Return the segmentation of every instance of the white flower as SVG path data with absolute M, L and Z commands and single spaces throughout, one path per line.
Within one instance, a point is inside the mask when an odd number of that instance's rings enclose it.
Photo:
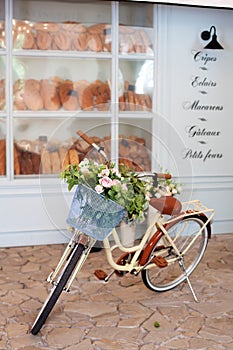
M 121 175 L 119 171 L 117 170 L 119 169 L 113 168 L 111 169 L 112 173 L 113 175 L 114 173 L 117 177 L 121 178 Z
M 82 167 L 80 168 L 84 167 L 88 167 L 90 164 L 89 160 L 86 158 L 85 158 L 79 163 L 79 167 Z
M 100 185 L 96 185 L 95 187 L 95 191 L 99 194 L 103 192 L 104 190 L 102 186 Z
M 109 177 L 110 173 L 109 169 L 105 168 L 107 169 L 103 169 L 99 175 L 98 173 L 98 177 L 105 177 L 103 176 Z

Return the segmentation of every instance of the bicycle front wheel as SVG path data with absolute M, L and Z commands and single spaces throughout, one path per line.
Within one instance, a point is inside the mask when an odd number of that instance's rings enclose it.
M 83 244 L 78 244 L 74 249 L 63 271 L 58 280 L 52 288 L 48 297 L 44 303 L 31 329 L 31 334 L 36 335 L 40 330 L 46 321 L 54 306 L 65 287 L 73 271 L 85 248 Z
M 208 243 L 208 233 L 207 226 L 203 227 L 205 223 L 205 218 L 200 216 L 191 216 L 185 218 L 171 226 L 167 231 L 169 235 L 173 240 L 181 255 L 180 259 L 164 235 L 163 235 L 152 251 L 149 259 L 152 259 L 157 256 L 161 256 L 167 261 L 168 265 L 165 267 L 160 268 L 155 265 L 141 272 L 143 281 L 147 288 L 157 292 L 163 292 L 174 288 L 184 281 L 194 270 L 202 259 Z

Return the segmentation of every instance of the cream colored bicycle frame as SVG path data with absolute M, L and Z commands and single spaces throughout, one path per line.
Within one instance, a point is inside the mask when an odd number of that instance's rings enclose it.
M 148 227 L 139 244 L 129 248 L 122 245 L 116 229 L 114 229 L 108 237 L 103 240 L 103 244 L 109 265 L 115 270 L 125 272 L 133 272 L 137 275 L 142 269 L 155 267 L 155 264 L 149 261 L 143 266 L 139 265 L 139 256 L 149 240 L 153 231 L 161 230 L 164 235 L 164 239 L 168 241 L 173 248 L 177 255 L 178 256 L 167 260 L 168 264 L 171 264 L 178 260 L 181 256 L 180 252 L 176 246 L 175 242 L 182 233 L 181 229 L 172 240 L 165 228 L 166 223 L 167 225 L 193 215 L 205 214 L 208 218 L 204 224 L 187 246 L 182 253 L 182 256 L 184 256 L 212 219 L 214 215 L 214 210 L 206 207 L 198 200 L 185 202 L 181 203 L 184 210 L 180 215 L 165 221 L 164 216 L 159 213 L 160 212 L 155 213 L 152 224 Z M 65 289 L 69 290 L 77 274 L 80 270 L 86 259 L 92 247 L 96 243 L 95 239 L 87 236 L 79 231 L 76 231 L 66 248 L 54 272 L 50 274 L 47 280 L 51 283 L 56 283 L 55 279 L 60 271 L 63 267 L 66 260 L 70 253 L 74 244 L 81 239 L 85 239 L 88 244 L 88 249 L 82 254 L 72 275 Z M 112 251 L 118 249 L 124 253 L 134 253 L 132 258 L 129 263 L 127 262 L 123 265 L 117 264 L 114 260 Z M 110 241 L 111 236 L 116 244 L 112 244 L 112 240 Z M 160 254 L 164 251 L 160 249 Z

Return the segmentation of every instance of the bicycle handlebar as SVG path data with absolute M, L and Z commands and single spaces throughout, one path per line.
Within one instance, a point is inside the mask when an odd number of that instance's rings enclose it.
M 79 129 L 76 133 L 84 140 L 100 153 L 103 157 L 105 161 L 106 165 L 108 162 L 108 158 L 105 152 L 104 153 L 104 148 L 100 146 L 98 146 L 95 142 L 91 142 L 93 141 L 84 133 L 80 130 Z
M 168 173 L 157 173 L 157 178 L 171 179 L 172 177 L 172 175 Z
M 76 133 L 84 140 L 89 144 L 93 146 L 99 152 L 103 155 L 106 161 L 107 161 L 107 159 L 106 155 L 103 151 L 103 148 L 102 148 L 98 146 L 93 142 L 92 141 L 85 133 L 80 130 L 79 129 Z M 156 176 L 156 178 L 167 179 L 171 179 L 172 177 L 172 175 L 168 173 L 149 173 L 146 176 L 152 176 L 152 177 Z M 141 176 L 145 176 L 145 175 L 145 174 L 143 175 Z
M 89 144 L 92 145 L 93 143 L 91 139 L 83 132 L 80 130 L 79 129 L 76 133 Z

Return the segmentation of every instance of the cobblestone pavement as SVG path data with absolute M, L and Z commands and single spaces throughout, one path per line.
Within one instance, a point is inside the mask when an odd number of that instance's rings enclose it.
M 211 239 L 203 261 L 191 277 L 192 282 L 200 300 L 199 304 L 195 303 L 186 283 L 169 292 L 163 293 L 156 293 L 147 289 L 142 282 L 140 276 L 136 277 L 129 275 L 119 278 L 115 274 L 107 285 L 96 279 L 92 272 L 97 268 L 109 270 L 103 251 L 91 254 L 74 284 L 71 292 L 62 295 L 41 331 L 37 336 L 30 335 L 29 330 L 41 306 L 47 295 L 49 287 L 45 281 L 48 275 L 55 266 L 64 248 L 64 245 L 21 247 L 5 249 L 0 249 L 0 350 L 17 349 L 31 350 L 48 349 L 87 350 L 91 349 L 110 350 L 120 349 L 135 350 L 174 349 L 185 350 L 200 349 L 198 350 L 233 349 L 233 281 L 232 277 L 233 261 L 233 235 L 216 235 Z M 160 327 L 154 328 L 155 321 L 159 322 Z

